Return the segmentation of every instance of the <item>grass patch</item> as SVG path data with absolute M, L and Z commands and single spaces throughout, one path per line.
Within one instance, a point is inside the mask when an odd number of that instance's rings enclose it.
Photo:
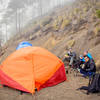
M 96 14 L 99 19 L 100 17 L 100 9 L 98 10 L 96 10 Z
M 64 19 L 63 20 L 63 21 L 61 25 L 61 26 L 62 31 L 64 29 L 70 24 L 70 20 Z
M 75 44 L 75 40 L 69 40 L 67 43 L 67 47 L 70 48 L 74 46 Z

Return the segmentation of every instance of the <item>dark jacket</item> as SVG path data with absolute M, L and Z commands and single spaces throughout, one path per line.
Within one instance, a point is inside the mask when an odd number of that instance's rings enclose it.
M 89 72 L 87 71 L 96 72 L 96 67 L 95 63 L 93 59 L 91 59 L 86 63 L 85 64 L 85 68 L 84 66 L 85 71 L 86 71 Z
M 74 52 L 68 52 L 68 56 L 76 58 L 76 53 Z

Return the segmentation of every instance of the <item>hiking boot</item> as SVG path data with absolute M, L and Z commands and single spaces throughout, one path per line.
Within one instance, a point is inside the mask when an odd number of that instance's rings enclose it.
M 66 74 L 68 74 L 68 70 L 66 70 Z

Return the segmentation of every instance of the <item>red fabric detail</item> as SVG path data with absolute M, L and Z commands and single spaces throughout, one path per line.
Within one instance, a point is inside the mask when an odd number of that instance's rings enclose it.
M 49 80 L 40 87 L 40 89 L 47 87 L 53 86 L 62 82 L 66 80 L 67 79 L 66 76 L 64 65 L 62 65 L 55 73 Z M 13 80 L 5 74 L 4 75 L 4 71 L 3 73 L 1 69 L 0 72 L 0 80 L 1 84 L 9 86 L 9 87 L 17 89 L 22 91 L 29 92 L 28 90 L 27 90 L 15 81 Z
M 64 65 L 62 65 L 51 78 L 39 88 L 41 89 L 47 87 L 53 86 L 66 80 L 67 79 L 66 76 Z
M 1 69 L 0 71 L 0 83 L 3 85 L 9 86 L 9 87 L 17 89 L 22 91 L 29 92 L 28 90 L 27 90 L 15 81 L 5 74 L 4 73 Z

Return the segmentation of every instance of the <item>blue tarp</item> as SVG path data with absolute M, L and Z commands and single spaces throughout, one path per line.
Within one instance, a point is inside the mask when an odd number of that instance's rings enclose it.
M 27 42 L 22 42 L 17 46 L 16 50 L 18 50 L 18 49 L 30 46 L 32 46 L 32 44 L 26 41 Z

